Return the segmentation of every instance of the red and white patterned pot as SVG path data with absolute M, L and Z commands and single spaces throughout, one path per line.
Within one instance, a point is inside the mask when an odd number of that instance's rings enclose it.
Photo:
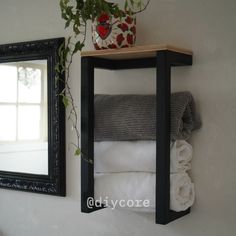
M 132 16 L 125 14 L 121 17 L 109 16 L 109 15 L 105 13 L 101 15 L 93 22 L 92 23 L 92 39 L 95 49 L 99 50 L 104 49 L 110 49 L 128 47 L 134 46 L 136 38 L 136 18 L 134 15 Z

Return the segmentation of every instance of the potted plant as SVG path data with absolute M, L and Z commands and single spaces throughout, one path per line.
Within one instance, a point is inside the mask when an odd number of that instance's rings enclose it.
M 96 49 L 117 48 L 124 47 L 133 46 L 136 36 L 136 14 L 137 14 L 145 10 L 151 0 L 124 0 L 124 4 L 123 8 L 119 8 L 118 4 L 109 2 L 105 0 L 60 0 L 61 16 L 66 21 L 65 28 L 72 26 L 73 33 L 77 43 L 75 49 L 80 51 L 84 46 L 85 40 L 86 38 L 87 24 L 90 20 L 92 23 L 92 32 L 93 42 Z
M 133 46 L 136 38 L 136 20 L 135 16 L 146 9 L 150 1 L 151 0 L 124 0 L 124 5 L 121 9 L 118 4 L 109 2 L 105 0 L 60 0 L 61 17 L 66 21 L 65 28 L 71 27 L 72 31 L 72 35 L 67 39 L 66 46 L 62 45 L 59 51 L 61 62 L 56 67 L 57 72 L 65 72 L 66 76 L 65 85 L 65 89 L 60 94 L 63 102 L 68 111 L 69 116 L 68 118 L 72 121 L 72 125 L 77 137 L 77 141 L 74 145 L 76 148 L 75 155 L 80 155 L 79 140 L 80 135 L 78 125 L 78 114 L 71 91 L 69 83 L 70 71 L 70 67 L 72 63 L 73 56 L 79 51 L 83 49 L 85 43 L 87 32 L 87 26 L 88 22 L 92 21 L 92 36 L 94 45 L 96 49 L 119 48 Z

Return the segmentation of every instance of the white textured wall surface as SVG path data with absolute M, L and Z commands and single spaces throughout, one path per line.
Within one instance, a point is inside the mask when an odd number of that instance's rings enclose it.
M 168 236 L 234 236 L 236 229 L 236 163 L 235 152 L 236 130 L 235 122 L 236 112 L 236 55 L 236 33 L 235 29 L 236 15 L 236 0 L 152 0 L 148 9 L 138 16 L 138 37 L 137 44 L 164 43 L 169 43 L 192 49 L 194 53 L 193 67 L 177 68 L 173 70 L 173 90 L 190 90 L 193 94 L 202 117 L 203 127 L 191 140 L 195 149 L 193 164 L 192 176 L 196 184 L 196 194 L 197 199 L 191 214 L 166 226 L 155 225 L 153 215 L 135 213 L 124 211 L 101 210 L 88 215 L 80 213 L 80 160 L 73 157 L 72 148 L 67 146 L 67 197 L 63 198 L 37 194 L 0 189 L 0 236 L 72 236 L 76 235 L 107 236 L 153 235 Z M 58 0 L 0 0 L 0 44 L 57 37 L 67 36 L 68 32 L 64 31 L 64 23 L 60 16 Z M 109 93 L 154 93 L 155 77 L 154 70 L 133 70 L 118 72 L 98 72 L 96 80 L 97 91 Z M 79 105 L 80 99 L 80 57 L 77 55 L 72 66 L 73 93 Z M 66 134 L 68 144 L 74 139 L 68 124 Z M 91 48 L 91 40 L 89 39 L 86 47 Z

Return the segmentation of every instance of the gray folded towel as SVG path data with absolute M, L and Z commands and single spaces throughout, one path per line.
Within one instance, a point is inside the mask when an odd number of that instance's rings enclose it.
M 116 141 L 129 140 L 156 140 L 156 95 L 95 95 L 94 108 L 95 115 L 94 128 L 94 141 L 111 141 L 118 140 Z M 195 105 L 191 93 L 187 92 L 180 92 L 171 94 L 171 140 L 185 139 L 184 140 L 189 138 L 193 130 L 199 128 L 201 124 L 195 110 Z

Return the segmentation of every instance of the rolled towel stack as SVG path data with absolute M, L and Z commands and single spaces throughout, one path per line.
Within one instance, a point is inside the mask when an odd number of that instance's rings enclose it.
M 131 206 L 124 205 L 122 207 L 140 211 L 146 211 L 150 212 L 155 211 L 155 192 L 156 140 L 156 114 L 155 95 L 96 95 L 95 98 L 94 151 L 95 189 L 95 199 L 123 200 L 126 202 L 129 200 L 141 200 L 148 199 L 151 204 L 147 207 Z M 186 171 L 191 170 L 192 146 L 184 140 L 189 138 L 193 130 L 200 127 L 200 121 L 196 114 L 194 102 L 192 95 L 188 92 L 180 92 L 171 95 L 171 133 L 170 156 L 170 208 L 175 211 L 183 211 L 190 207 L 194 201 L 194 186 Z

